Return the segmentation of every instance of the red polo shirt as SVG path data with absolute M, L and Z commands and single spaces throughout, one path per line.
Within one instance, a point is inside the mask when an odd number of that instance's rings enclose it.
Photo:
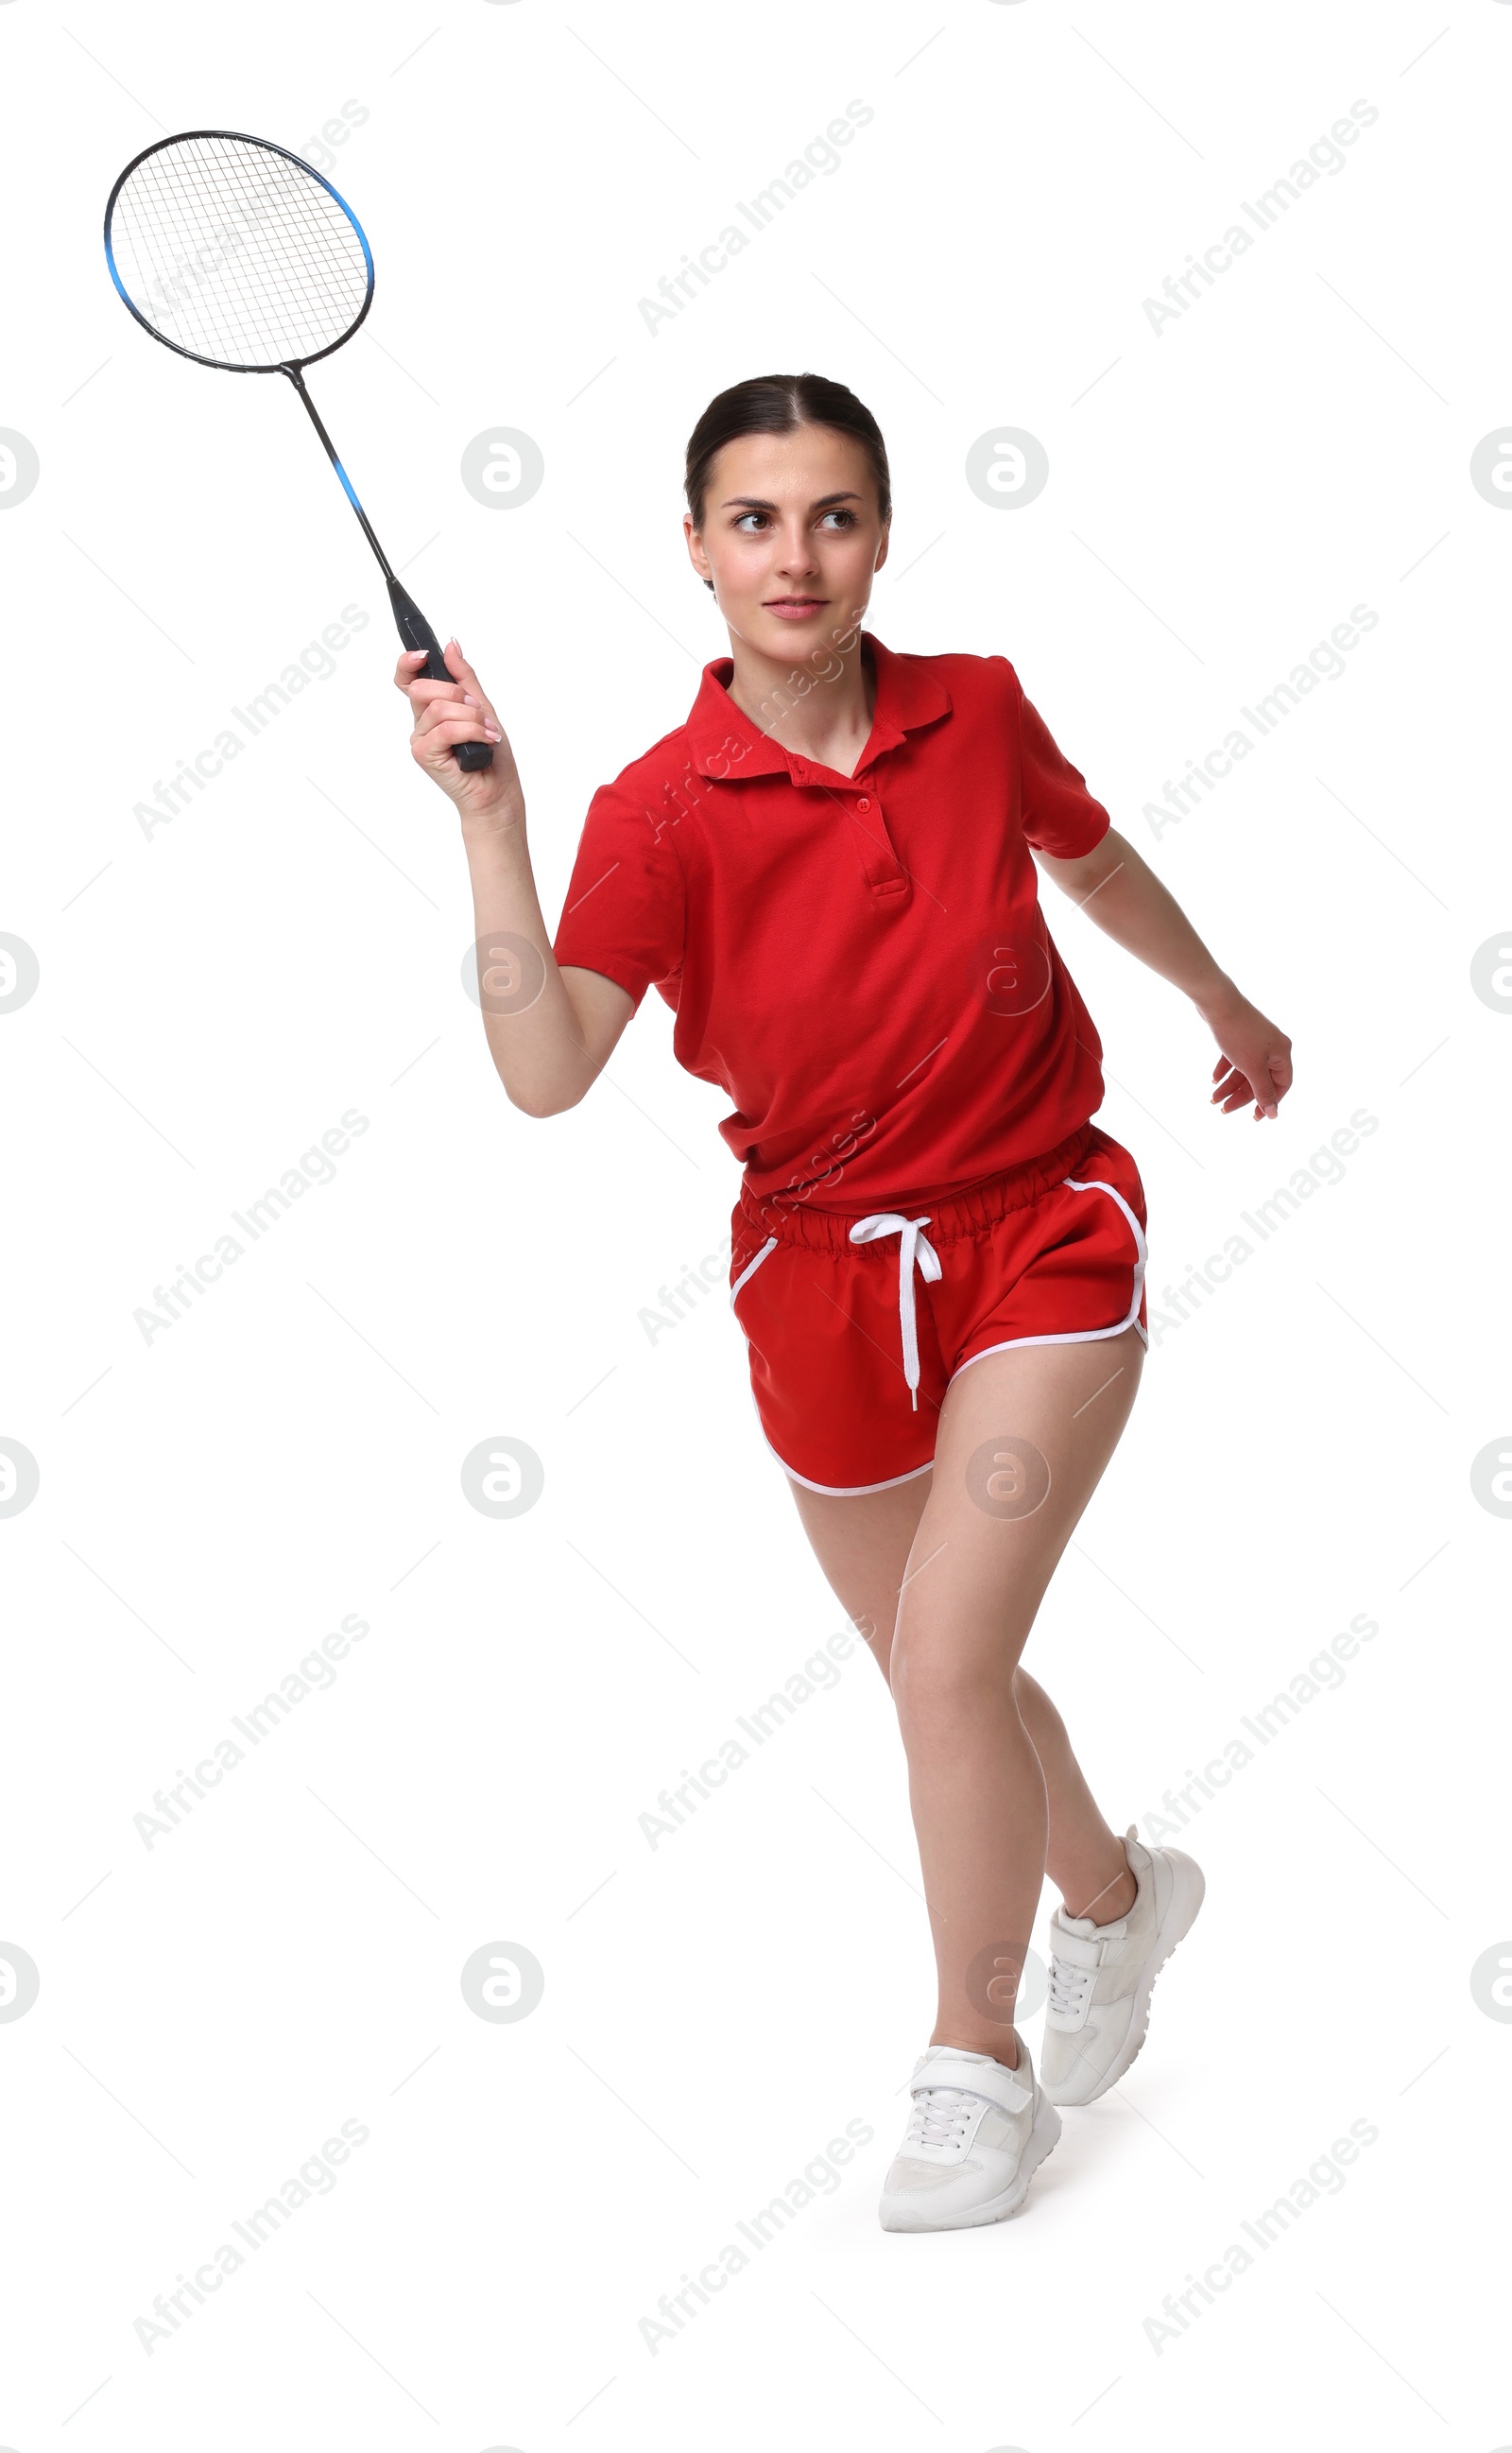
M 779 745 L 729 698 L 730 658 L 709 663 L 687 720 L 593 795 L 553 946 L 559 963 L 603 972 L 639 1002 L 652 983 L 675 1012 L 674 1053 L 688 1071 L 726 1089 L 735 1109 L 719 1127 L 756 1197 L 808 1201 L 849 1214 L 938 1197 L 1051 1149 L 1093 1115 L 1104 1098 L 1099 1036 L 1044 924 L 1031 845 L 1064 859 L 1085 855 L 1108 830 L 1109 816 L 1060 751 L 1004 656 L 895 654 L 864 630 L 877 683 L 873 726 L 855 777 L 847 778 Z

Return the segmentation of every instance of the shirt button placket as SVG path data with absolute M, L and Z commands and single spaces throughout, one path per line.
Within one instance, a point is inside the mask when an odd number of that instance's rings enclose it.
M 872 895 L 880 901 L 902 904 L 911 900 L 910 883 L 899 861 L 890 839 L 882 805 L 873 792 L 859 792 L 852 805 L 864 873 Z

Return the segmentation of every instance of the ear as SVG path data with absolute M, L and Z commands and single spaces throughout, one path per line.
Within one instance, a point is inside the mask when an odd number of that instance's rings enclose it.
M 891 526 L 891 515 L 890 510 L 884 528 L 881 545 L 873 567 L 874 572 L 881 569 L 886 560 L 890 543 Z
M 712 585 L 711 568 L 703 547 L 701 533 L 694 528 L 690 513 L 685 513 L 683 521 L 686 541 L 690 562 L 696 572 L 706 584 Z

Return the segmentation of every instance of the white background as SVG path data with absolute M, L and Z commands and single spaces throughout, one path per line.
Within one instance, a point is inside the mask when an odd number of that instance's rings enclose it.
M 1506 925 L 1504 519 L 1469 483 L 1471 449 L 1512 414 L 1502 235 L 1512 8 L 1497 0 L 1284 0 L 1263 12 L 968 0 L 743 10 L 478 0 L 234 10 L 3 0 L 8 333 L 0 421 L 36 448 L 41 482 L 4 517 L 10 845 L 0 926 L 36 950 L 38 992 L 4 1022 L 10 1244 L 3 1421 L 40 1465 L 39 1495 L 8 1521 L 1 1935 L 41 1969 L 36 2006 L 3 2024 L 5 2445 L 510 2447 L 1274 2445 L 1279 2435 L 1483 2453 L 1512 2437 L 1493 2333 L 1508 2028 L 1471 1998 L 1470 1967 L 1512 1930 L 1502 1827 L 1508 1526 L 1472 1495 L 1471 1459 L 1507 1434 L 1505 1018 L 1471 990 L 1471 956 Z M 863 1657 L 653 1851 L 637 1820 L 842 1625 L 757 1430 L 723 1286 L 652 1343 L 638 1314 L 726 1236 L 736 1174 L 653 993 L 586 1107 L 543 1126 L 508 1107 L 460 980 L 472 920 L 454 818 L 409 765 L 379 574 L 287 389 L 184 365 L 129 323 L 106 278 L 99 222 L 114 173 L 159 132 L 226 125 L 304 149 L 348 100 L 366 109 L 335 169 L 379 265 L 368 324 L 310 383 L 395 563 L 494 689 L 525 773 L 543 902 L 554 919 L 590 791 L 681 719 L 723 634 L 679 534 L 682 444 L 709 395 L 748 373 L 814 368 L 853 385 L 888 435 L 898 511 L 870 627 L 896 649 L 1005 651 L 1061 742 L 1246 990 L 1293 1035 L 1299 1079 L 1275 1127 L 1208 1110 L 1209 1042 L 1193 1012 L 1062 905 L 1049 918 L 1107 1044 L 1106 1127 L 1136 1151 L 1150 1199 L 1155 1302 L 1362 1107 L 1380 1121 L 1353 1159 L 1151 1354 L 1136 1416 L 1030 1642 L 1115 1826 L 1149 1816 L 1358 1613 L 1380 1634 L 1187 1827 L 1208 1905 L 1158 1988 L 1149 2044 L 1124 2084 L 1078 2114 L 1014 2224 L 931 2239 L 883 2236 L 874 2204 L 933 2007 L 927 1932 L 891 1705 Z M 149 1849 L 132 1821 L 349 1612 L 371 1627 L 338 1674 Z M 875 112 L 843 157 L 654 338 L 637 307 L 855 98 Z M 350 1107 L 370 1120 L 335 1171 L 149 1345 L 132 1315 Z M 348 2119 L 371 2132 L 338 2177 L 149 2356 L 132 2327 Z M 146 835 L 134 809 L 352 602 L 370 624 L 175 822 Z M 1158 336 L 1142 306 L 1362 98 L 1380 117 L 1282 221 Z M 1361 603 L 1379 623 L 1191 816 L 1158 834 L 1142 811 Z M 1157 2352 L 1144 2323 L 1359 2120 L 1380 2137 L 1228 2293 Z M 853 2163 L 653 2356 L 638 2328 L 852 2121 L 876 2133 Z M 988 509 L 965 483 L 967 449 L 999 423 L 1038 435 L 1052 474 L 1032 506 Z M 498 425 L 537 440 L 547 479 L 528 505 L 487 509 L 459 482 L 464 447 Z M 487 2024 L 462 1999 L 462 1963 L 491 1941 L 527 1947 L 547 1980 L 530 2017 Z M 543 1459 L 540 1503 L 501 1523 L 464 1501 L 462 1457 L 506 1435 Z

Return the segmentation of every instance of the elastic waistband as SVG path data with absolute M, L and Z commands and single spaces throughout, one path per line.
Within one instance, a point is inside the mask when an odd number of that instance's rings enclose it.
M 1100 1138 L 1096 1126 L 1087 1123 L 1046 1154 L 1009 1168 L 962 1191 L 935 1201 L 885 1200 L 879 1194 L 875 1208 L 926 1208 L 929 1218 L 928 1238 L 935 1246 L 982 1232 L 1012 1211 L 1030 1204 L 1079 1166 Z M 849 1237 L 858 1213 L 842 1213 L 816 1207 L 758 1200 L 743 1186 L 734 1207 L 751 1235 L 835 1254 L 881 1248 L 856 1246 Z

